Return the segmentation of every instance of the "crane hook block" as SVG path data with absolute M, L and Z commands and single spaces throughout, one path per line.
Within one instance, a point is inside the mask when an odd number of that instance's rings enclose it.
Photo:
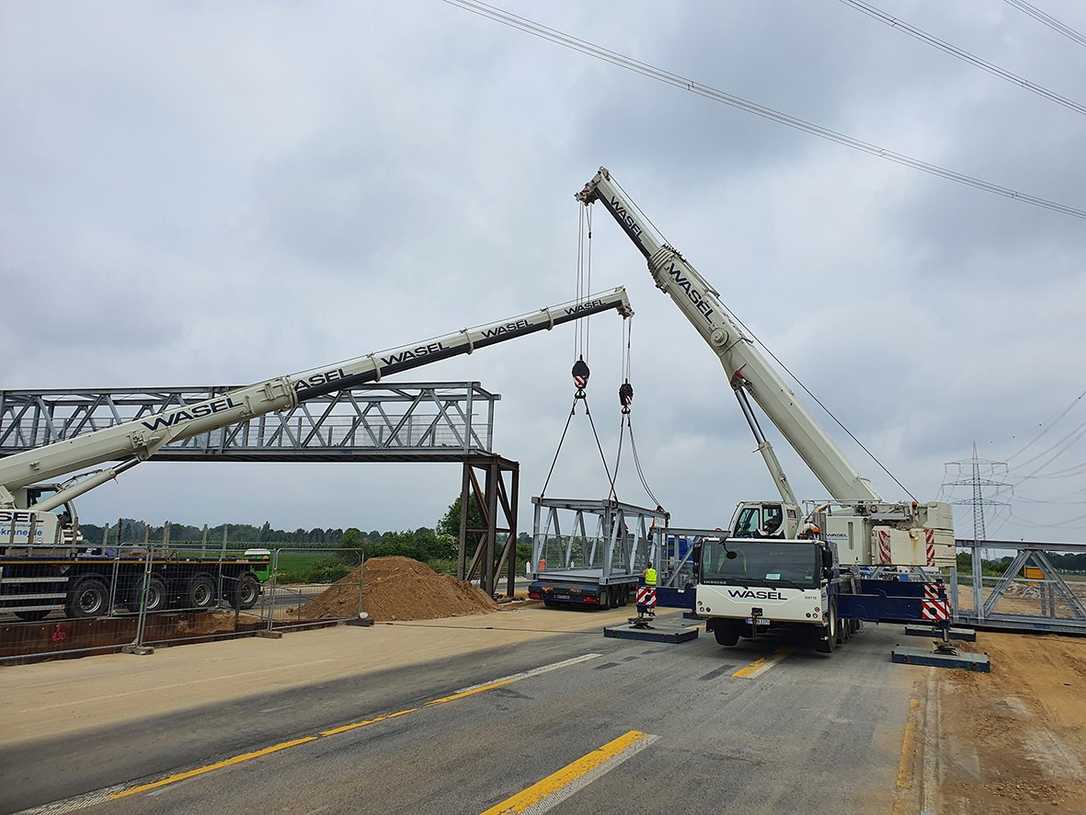
M 582 356 L 573 365 L 571 372 L 577 392 L 577 396 L 583 398 L 590 374 L 590 369 L 584 361 Z
M 622 409 L 622 413 L 629 413 L 634 395 L 634 390 L 632 385 L 627 381 L 622 384 L 618 390 L 618 394 L 620 405 Z

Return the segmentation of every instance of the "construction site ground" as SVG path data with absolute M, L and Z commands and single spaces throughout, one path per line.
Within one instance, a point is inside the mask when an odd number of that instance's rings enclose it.
M 0 731 L 0 812 L 64 803 L 48 811 L 132 812 L 257 811 L 264 813 L 482 813 L 513 798 L 519 807 L 540 791 L 535 782 L 548 777 L 548 789 L 570 795 L 551 812 L 824 813 L 1014 813 L 1086 811 L 1082 790 L 1086 640 L 980 634 L 975 647 L 992 655 L 991 675 L 891 664 L 888 651 L 904 638 L 899 627 L 870 626 L 827 659 L 797 644 L 766 640 L 723 649 L 709 636 L 677 646 L 602 638 L 601 628 L 626 618 L 631 609 L 590 612 L 522 608 L 467 617 L 299 632 L 277 640 L 245 639 L 163 649 L 148 657 L 118 654 L 0 669 L 6 719 Z

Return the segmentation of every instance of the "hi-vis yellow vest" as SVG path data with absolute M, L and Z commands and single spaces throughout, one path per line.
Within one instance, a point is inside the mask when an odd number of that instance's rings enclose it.
M 646 569 L 644 576 L 645 586 L 656 586 L 657 582 L 657 571 L 651 566 Z

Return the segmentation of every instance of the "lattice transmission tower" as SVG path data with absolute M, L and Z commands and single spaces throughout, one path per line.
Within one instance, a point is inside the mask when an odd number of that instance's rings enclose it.
M 968 487 L 971 491 L 969 497 L 949 501 L 952 505 L 971 506 L 973 517 L 973 538 L 974 544 L 987 540 L 985 507 L 1010 506 L 1008 501 L 997 500 L 1002 491 L 1009 490 L 1013 495 L 1013 485 L 1007 481 L 997 480 L 1008 476 L 1008 466 L 1006 462 L 979 458 L 976 444 L 974 441 L 972 458 L 945 463 L 942 487 L 944 491 L 952 491 L 956 488 Z M 995 490 L 994 494 L 985 495 L 985 488 Z M 986 549 L 981 557 L 989 557 Z

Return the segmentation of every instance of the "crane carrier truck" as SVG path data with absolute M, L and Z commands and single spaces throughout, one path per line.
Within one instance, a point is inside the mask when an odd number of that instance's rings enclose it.
M 721 644 L 734 645 L 739 636 L 756 636 L 761 630 L 777 626 L 798 626 L 810 633 L 820 651 L 830 651 L 859 627 L 859 619 L 948 622 L 949 612 L 939 569 L 954 562 L 953 514 L 948 503 L 884 500 L 812 418 L 743 325 L 720 299 L 720 294 L 677 249 L 671 246 L 604 167 L 574 197 L 586 206 L 601 202 L 644 257 L 656 286 L 666 293 L 718 358 L 781 498 L 769 500 L 744 500 L 738 504 L 726 534 L 707 534 L 700 549 L 695 592 L 679 592 L 671 601 L 697 611 Z M 752 399 L 811 470 L 831 497 L 801 505 L 757 419 Z M 660 604 L 668 603 L 667 591 L 661 591 Z M 919 579 L 902 581 L 907 574 Z
M 221 564 L 223 582 L 214 580 L 207 562 L 188 557 L 156 557 L 146 570 L 147 557 L 116 558 L 82 543 L 74 499 L 153 457 L 162 446 L 275 411 L 288 410 L 309 399 L 507 341 L 610 310 L 618 311 L 624 318 L 633 314 L 624 289 L 618 288 L 507 319 L 247 386 L 198 403 L 185 405 L 0 459 L 0 613 L 12 613 L 27 621 L 38 620 L 58 609 L 73 617 L 91 617 L 109 613 L 114 602 L 155 612 L 176 603 L 188 608 L 212 607 L 222 599 L 240 608 L 255 605 L 261 589 L 255 574 L 268 564 L 259 558 L 228 559 Z M 71 475 L 108 461 L 121 461 L 114 467 Z M 121 587 L 119 597 L 110 593 L 110 581 Z M 73 476 L 61 484 L 46 483 L 63 476 Z

